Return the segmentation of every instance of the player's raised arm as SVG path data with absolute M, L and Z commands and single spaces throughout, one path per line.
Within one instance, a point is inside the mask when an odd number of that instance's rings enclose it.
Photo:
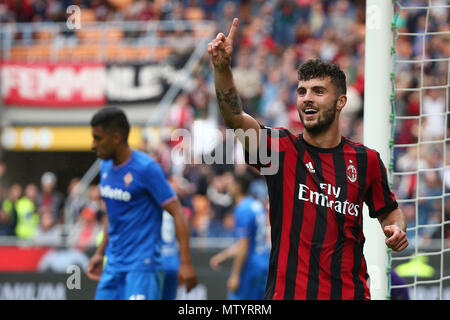
M 238 19 L 235 17 L 227 37 L 221 32 L 208 45 L 208 51 L 213 69 L 214 75 L 214 81 L 217 99 L 221 115 L 227 127 L 234 129 L 255 130 L 259 138 L 259 133 L 260 125 L 254 118 L 244 112 L 240 98 L 234 83 L 231 67 L 231 61 L 233 49 L 233 45 L 236 35 L 238 27 Z M 247 150 L 249 150 L 247 143 L 241 141 Z

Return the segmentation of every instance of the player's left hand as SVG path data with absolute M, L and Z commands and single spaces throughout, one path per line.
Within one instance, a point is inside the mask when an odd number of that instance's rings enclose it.
M 197 285 L 197 276 L 194 268 L 192 264 L 190 263 L 181 263 L 179 268 L 178 275 L 178 281 L 180 286 L 185 285 L 187 292 L 188 292 L 192 289 Z
M 398 252 L 404 250 L 409 244 L 406 235 L 406 233 L 396 225 L 389 225 L 384 227 L 383 231 L 387 238 L 385 241 L 386 245 L 391 249 L 396 252 Z

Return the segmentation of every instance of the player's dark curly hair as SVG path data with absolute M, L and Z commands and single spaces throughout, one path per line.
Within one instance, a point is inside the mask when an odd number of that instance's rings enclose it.
M 99 110 L 92 118 L 90 122 L 90 126 L 102 126 L 104 130 L 111 132 L 119 132 L 122 136 L 124 141 L 127 141 L 130 129 L 130 125 L 127 118 L 125 114 L 121 109 L 114 107 L 106 107 Z
M 338 65 L 319 59 L 310 59 L 305 62 L 299 66 L 298 70 L 298 81 L 305 81 L 318 78 L 330 77 L 332 82 L 336 89 L 338 95 L 345 94 L 347 90 L 346 83 L 346 78 L 345 74 Z

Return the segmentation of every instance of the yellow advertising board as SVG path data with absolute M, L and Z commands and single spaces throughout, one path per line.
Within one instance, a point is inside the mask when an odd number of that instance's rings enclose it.
M 49 126 L 43 127 L 31 126 L 29 127 L 7 127 L 2 130 L 1 135 L 1 140 L 2 148 L 7 151 L 90 151 L 92 146 L 91 126 Z M 143 144 L 142 133 L 141 127 L 132 127 L 128 141 L 132 148 L 138 148 Z

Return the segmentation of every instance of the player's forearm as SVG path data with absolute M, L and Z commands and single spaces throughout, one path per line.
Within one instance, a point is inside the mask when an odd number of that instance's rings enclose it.
M 182 206 L 178 203 L 176 211 L 173 215 L 175 227 L 176 236 L 178 241 L 179 246 L 180 258 L 180 263 L 191 263 L 190 246 L 190 238 L 189 227 L 183 212 Z
M 191 263 L 190 248 L 190 238 L 189 227 L 183 211 L 183 207 L 178 199 L 174 199 L 163 206 L 163 207 L 168 213 L 172 215 L 173 219 L 174 219 L 175 231 L 179 246 L 180 258 L 180 263 Z
M 104 256 L 105 254 L 106 249 L 108 241 L 108 224 L 105 224 L 103 234 L 103 238 L 101 242 L 97 248 L 96 253 L 97 254 Z
M 231 257 L 235 256 L 236 252 L 236 244 L 234 244 L 229 247 L 216 254 L 217 259 L 221 262 L 220 263 L 230 258 Z
M 223 119 L 227 127 L 234 129 L 239 128 L 242 121 L 243 111 L 242 104 L 239 95 L 235 86 L 231 69 L 232 68 L 228 68 L 224 70 L 214 70 L 214 81 L 216 93 L 217 100 L 219 107 L 220 112 Z
M 402 231 L 406 232 L 406 230 L 407 226 L 405 217 L 401 209 L 397 208 L 397 209 L 383 215 L 379 218 L 379 221 L 383 229 L 385 226 L 394 225 L 398 226 Z
M 191 263 L 190 247 L 189 234 L 189 230 L 187 224 L 187 222 L 183 220 L 183 221 L 181 221 L 177 224 L 176 222 L 176 231 L 177 237 L 179 244 L 180 259 L 180 263 Z M 182 218 L 178 219 L 182 220 Z
M 236 245 L 234 260 L 231 273 L 237 276 L 240 275 L 245 262 L 247 257 L 249 244 L 247 239 L 243 238 L 241 239 L 240 239 Z
M 222 252 L 224 259 L 225 260 L 236 255 L 237 249 L 237 244 L 234 244 L 227 248 L 223 251 Z

